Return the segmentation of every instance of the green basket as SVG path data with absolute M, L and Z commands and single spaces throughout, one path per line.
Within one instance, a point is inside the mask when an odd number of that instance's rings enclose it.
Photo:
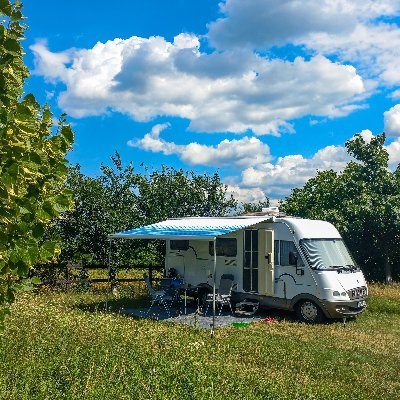
M 234 322 L 233 321 L 232 326 L 237 327 L 246 327 L 250 326 L 250 323 L 246 322 Z

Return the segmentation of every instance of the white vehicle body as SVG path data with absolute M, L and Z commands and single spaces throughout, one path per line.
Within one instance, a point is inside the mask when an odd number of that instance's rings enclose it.
M 172 268 L 190 285 L 197 287 L 212 285 L 214 278 L 217 286 L 223 274 L 233 275 L 235 286 L 233 298 L 236 302 L 247 299 L 257 300 L 261 306 L 291 310 L 298 310 L 302 305 L 305 311 L 305 319 L 314 320 L 313 311 L 305 306 L 315 305 L 328 318 L 340 318 L 357 315 L 365 310 L 368 293 L 367 284 L 362 272 L 355 264 L 348 252 L 337 229 L 329 222 L 289 217 L 259 217 L 260 222 L 244 228 L 216 237 L 216 277 L 213 276 L 214 266 L 213 241 L 182 238 L 166 239 L 165 269 L 167 273 Z

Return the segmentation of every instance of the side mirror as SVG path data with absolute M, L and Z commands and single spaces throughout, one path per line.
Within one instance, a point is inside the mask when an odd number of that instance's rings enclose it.
M 297 266 L 298 257 L 298 253 L 296 252 L 290 251 L 289 254 L 289 263 L 290 265 L 294 265 Z

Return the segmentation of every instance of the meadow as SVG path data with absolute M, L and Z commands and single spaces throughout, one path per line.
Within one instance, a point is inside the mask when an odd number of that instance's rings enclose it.
M 145 301 L 141 291 L 131 292 L 127 287 L 118 300 L 112 300 L 105 290 L 97 289 L 85 293 L 44 291 L 20 295 L 13 307 L 4 332 L 0 333 L 0 399 L 275 399 L 400 399 L 400 285 L 384 286 L 375 284 L 370 286 L 370 298 L 367 311 L 357 319 L 346 323 L 338 322 L 316 325 L 308 325 L 297 322 L 288 316 L 274 323 L 257 322 L 246 328 L 229 327 L 217 329 L 215 337 L 211 339 L 209 331 L 160 321 L 134 319 L 114 312 L 122 305 L 131 306 Z M 104 312 L 105 300 L 110 300 L 111 312 Z

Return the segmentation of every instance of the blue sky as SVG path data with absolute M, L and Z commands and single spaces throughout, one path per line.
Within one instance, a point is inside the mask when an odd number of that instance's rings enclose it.
M 344 147 L 344 142 L 360 132 L 366 140 L 385 130 L 388 136 L 386 145 L 390 156 L 390 167 L 394 169 L 400 161 L 400 29 L 399 24 L 400 0 L 302 0 L 232 0 L 220 1 L 202 0 L 114 1 L 59 1 L 37 0 L 24 3 L 28 28 L 24 44 L 27 63 L 32 73 L 25 90 L 33 92 L 41 103 L 48 102 L 56 116 L 66 112 L 76 134 L 76 142 L 69 158 L 71 163 L 80 163 L 85 174 L 96 175 L 102 162 L 108 163 L 110 156 L 117 150 L 125 161 L 159 168 L 162 164 L 201 172 L 218 170 L 223 180 L 241 201 L 256 201 L 268 196 L 277 200 L 289 194 L 291 188 L 299 187 L 319 169 L 341 170 L 349 160 Z

